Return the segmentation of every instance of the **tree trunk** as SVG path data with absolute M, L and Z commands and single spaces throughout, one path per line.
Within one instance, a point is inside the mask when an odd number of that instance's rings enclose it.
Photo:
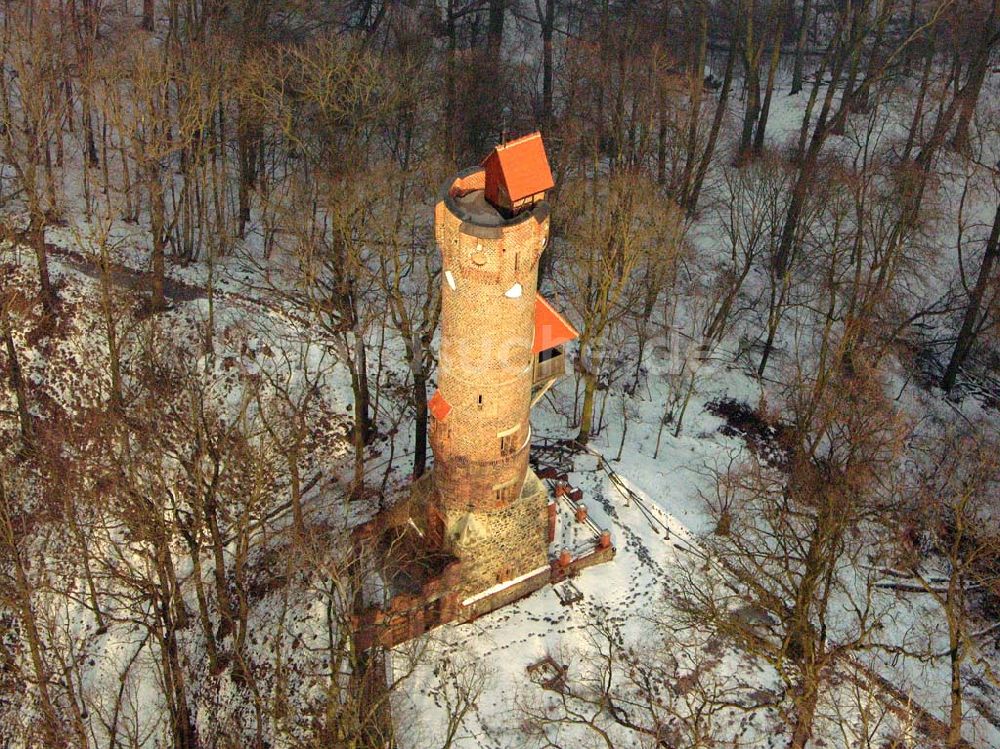
M 245 237 L 246 226 L 251 217 L 250 192 L 257 181 L 258 171 L 258 153 L 260 145 L 261 129 L 259 125 L 251 122 L 251 118 L 242 106 L 238 114 L 237 131 L 237 145 L 239 169 L 238 188 L 238 224 L 237 235 L 241 238 Z
M 982 302 L 987 288 L 993 279 L 993 269 L 1000 254 L 1000 204 L 995 213 L 993 226 L 986 247 L 977 280 L 971 292 L 954 350 L 942 379 L 941 386 L 946 392 L 950 391 L 956 383 L 957 377 L 977 337 Z
M 932 37 L 927 42 L 924 64 L 911 122 L 902 156 L 904 162 L 910 158 L 916 139 L 917 134 L 923 115 L 926 96 L 933 65 L 935 46 Z
M 24 444 L 29 447 L 33 445 L 34 441 L 33 423 L 29 409 L 26 389 L 15 344 L 13 339 L 8 310 L 0 304 L 0 334 L 2 334 L 9 364 L 9 379 L 11 388 L 15 393 L 21 434 Z
M 304 517 L 301 499 L 302 491 L 299 467 L 299 457 L 302 431 L 298 431 L 293 439 L 293 444 L 287 449 L 286 458 L 289 472 L 290 488 L 290 497 L 293 516 L 293 524 L 296 535 L 304 538 L 305 528 Z
M 746 74 L 747 98 L 737 158 L 737 162 L 741 163 L 749 154 L 751 147 L 754 128 L 760 113 L 760 84 L 758 71 L 754 68 L 748 70 Z
M 423 475 L 426 469 L 427 445 L 427 428 L 428 414 L 427 379 L 422 369 L 418 372 L 414 371 L 413 395 L 416 419 L 413 470 L 413 479 L 418 478 Z
M 192 564 L 192 576 L 194 583 L 199 613 L 199 620 L 201 624 L 205 640 L 209 669 L 212 674 L 219 674 L 219 655 L 208 606 L 208 600 L 204 584 L 200 555 L 200 549 L 195 539 L 194 532 L 189 531 L 184 533 L 189 549 L 189 553 Z
M 163 191 L 157 165 L 151 165 L 148 169 L 148 190 L 150 205 L 150 225 L 152 245 L 151 262 L 151 290 L 150 307 L 153 312 L 163 311 L 167 308 L 165 293 L 165 207 Z
M 770 310 L 768 324 L 767 336 L 757 371 L 758 376 L 764 376 L 770 356 L 773 351 L 777 331 L 780 320 L 780 316 L 777 311 L 778 297 L 774 288 L 772 288 Z
M 455 0 L 447 0 L 446 17 L 447 46 L 445 80 L 445 102 L 444 125 L 445 144 L 449 151 L 450 155 L 453 159 L 456 153 L 455 144 L 455 124 L 457 105 L 457 72 L 457 27 L 455 15 Z
M 959 74 L 955 76 L 956 93 L 947 107 L 941 110 L 929 139 L 914 161 L 927 172 L 937 150 L 942 145 L 958 111 L 967 112 L 970 119 L 975 108 L 984 76 L 988 69 L 991 52 L 998 39 L 996 33 L 997 17 L 1000 12 L 1000 3 L 994 0 L 990 17 L 983 23 L 982 36 L 970 64 L 965 84 L 959 87 Z
M 729 319 L 730 312 L 754 263 L 748 261 L 743 265 L 734 281 L 729 287 L 724 298 L 720 302 L 718 307 L 709 324 L 704 330 L 703 336 L 705 344 L 720 343 L 724 335 Z
M 358 417 L 361 429 L 361 438 L 364 445 L 370 444 L 375 435 L 370 406 L 370 390 L 367 372 L 367 352 L 364 340 L 364 335 L 358 326 L 355 326 L 354 340 L 355 344 L 354 361 L 357 380 L 356 399 L 356 416 Z
M 877 18 L 875 36 L 870 49 L 865 74 L 860 84 L 851 98 L 852 112 L 869 112 L 871 108 L 872 87 L 881 77 L 885 71 L 886 61 L 883 49 L 885 42 L 887 24 L 891 17 L 895 1 L 885 7 L 885 11 L 880 11 Z
M 498 63 L 501 51 L 503 35 L 503 30 L 506 7 L 506 0 L 489 0 L 488 15 L 487 41 L 490 52 Z
M 722 87 L 717 107 L 704 153 L 703 153 L 691 190 L 686 196 L 684 202 L 685 209 L 688 216 L 693 216 L 696 210 L 700 192 L 712 158 L 725 113 L 731 88 L 736 56 L 735 49 L 736 43 L 735 32 L 732 40 Z
M 697 158 L 698 128 L 701 112 L 702 95 L 704 88 L 704 73 L 708 33 L 708 15 L 703 2 L 699 2 L 699 32 L 692 64 L 692 69 L 689 74 L 689 115 L 685 163 L 680 189 L 682 196 L 687 194 Z M 663 154 L 662 159 L 665 160 L 666 142 L 666 129 L 664 123 L 661 130 L 661 135 Z M 662 97 L 664 111 L 666 106 L 666 93 Z
M 742 53 L 745 73 L 744 80 L 746 99 L 743 121 L 738 149 L 737 162 L 741 162 L 748 154 L 751 146 L 755 124 L 760 112 L 760 103 L 761 99 L 759 62 L 760 42 L 754 38 L 754 27 L 753 20 L 755 8 L 755 3 L 751 2 L 750 6 L 744 13 L 745 34 L 742 46 Z
M 808 35 L 808 27 L 811 4 L 811 0 L 803 0 L 802 7 L 802 12 L 799 23 L 796 47 L 794 57 L 792 81 L 790 93 L 792 95 L 799 93 L 802 89 L 803 79 L 803 67 L 805 47 Z
M 81 102 L 83 123 L 85 139 L 85 155 L 87 162 L 90 167 L 98 167 L 99 161 L 94 133 L 93 116 L 90 95 L 90 86 L 85 84 L 83 90 Z
M 962 93 L 956 126 L 952 141 L 953 148 L 960 153 L 965 154 L 969 153 L 969 133 L 972 120 L 988 68 L 989 54 L 979 56 L 973 61 L 966 84 Z
M 47 249 L 45 242 L 45 218 L 40 208 L 31 210 L 28 232 L 31 244 L 34 251 L 38 268 L 41 299 L 42 306 L 46 315 L 54 314 L 57 299 L 57 295 L 51 281 L 48 264 Z
M 595 400 L 596 384 L 596 376 L 587 370 L 583 375 L 585 384 L 584 393 L 584 399 L 581 413 L 580 428 L 577 437 L 577 441 L 581 444 L 587 444 L 590 438 L 593 426 L 593 420 Z
M 801 175 L 793 189 L 782 235 L 781 244 L 770 269 L 770 299 L 768 319 L 768 334 L 758 368 L 758 374 L 762 376 L 766 369 L 775 341 L 790 280 L 792 253 L 799 217 L 803 208 L 808 191 L 808 182 Z
M 56 749 L 66 746 L 66 739 L 62 732 L 62 723 L 59 719 L 49 692 L 50 674 L 43 657 L 43 647 L 31 600 L 31 585 L 21 553 L 20 531 L 14 527 L 14 523 L 4 484 L 0 476 L 0 531 L 7 554 L 12 558 L 14 575 L 14 596 L 15 606 L 24 629 L 23 637 L 26 641 L 38 691 L 40 706 L 44 721 L 42 731 L 46 746 Z
M 123 390 L 122 385 L 120 348 L 114 316 L 116 310 L 113 295 L 111 270 L 106 243 L 102 243 L 101 250 L 101 310 L 103 314 L 109 358 L 109 368 L 111 379 L 111 404 L 114 409 L 120 411 L 124 404 Z
M 543 128 L 549 128 L 552 122 L 553 114 L 553 36 L 555 17 L 555 0 L 545 0 L 544 18 L 540 19 L 543 45 L 543 84 L 541 122 Z
M 214 495 L 214 489 L 209 489 L 209 495 L 204 498 L 204 516 L 211 540 L 211 549 L 213 557 L 213 573 L 216 591 L 216 595 L 221 621 L 218 631 L 218 639 L 223 640 L 235 631 L 235 621 L 229 587 L 225 552 L 227 544 L 220 527 L 218 516 L 218 504 L 217 499 Z M 212 481 L 213 485 L 217 480 L 217 475 Z
M 775 82 L 776 75 L 780 60 L 781 45 L 784 34 L 785 13 L 779 13 L 779 21 L 774 35 L 772 39 L 772 52 L 768 70 L 767 82 L 762 106 L 758 117 L 752 150 L 753 155 L 760 155 L 763 151 L 765 134 Z
M 143 4 L 142 7 L 143 11 L 142 14 L 141 29 L 151 32 L 154 30 L 155 20 L 155 0 L 142 0 Z
M 173 749 L 197 749 L 197 743 L 186 698 L 186 691 L 176 635 L 178 624 L 173 620 L 172 612 L 175 607 L 173 601 L 176 587 L 167 571 L 167 565 L 172 566 L 172 562 L 165 563 L 170 552 L 162 548 L 157 550 L 157 563 L 159 602 L 157 606 L 157 635 L 159 642 L 165 694 L 170 714 Z M 161 538 L 157 546 L 163 543 Z
M 831 72 L 831 80 L 824 97 L 824 101 L 806 149 L 805 136 L 808 126 L 808 115 L 804 118 L 799 150 L 801 155 L 798 173 L 787 208 L 778 246 L 770 270 L 772 282 L 770 319 L 768 337 L 758 369 L 759 375 L 764 373 L 771 352 L 782 315 L 785 293 L 790 282 L 790 277 L 800 219 L 815 175 L 815 168 L 822 148 L 829 134 L 829 116 L 837 86 L 842 74 L 847 51 L 839 42 Z M 818 81 L 813 87 L 813 97 L 819 89 Z M 780 282 L 781 294 L 776 293 L 776 282 Z
M 351 489 L 351 495 L 355 498 L 360 498 L 364 492 L 365 449 L 366 445 L 367 400 L 362 389 L 357 369 L 357 362 L 352 359 L 351 374 L 355 416 L 352 432 L 352 440 L 354 452 L 354 466 L 353 485 Z
M 811 737 L 816 707 L 818 699 L 818 686 L 812 678 L 805 677 L 800 687 L 802 692 L 796 700 L 796 706 L 793 733 L 788 745 L 788 749 L 805 749 Z
M 844 90 L 841 96 L 840 107 L 831 119 L 830 132 L 836 135 L 843 135 L 846 131 L 846 127 L 849 114 L 854 110 L 854 100 L 856 93 L 856 86 L 861 54 L 861 46 L 856 46 L 851 56 Z
M 962 737 L 961 732 L 964 714 L 963 701 L 963 687 L 961 677 L 961 637 L 954 622 L 950 627 L 950 647 L 949 651 L 950 683 L 949 691 L 950 697 L 948 731 L 946 742 L 947 749 L 956 749 L 962 745 Z

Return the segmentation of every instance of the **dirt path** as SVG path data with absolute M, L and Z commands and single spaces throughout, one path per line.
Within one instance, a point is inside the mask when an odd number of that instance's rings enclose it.
M 112 263 L 110 267 L 111 280 L 118 288 L 149 293 L 152 281 L 150 272 L 138 271 L 119 263 Z M 101 280 L 102 272 L 94 260 L 79 252 L 47 243 L 47 250 L 49 254 L 94 280 Z M 164 294 L 171 300 L 177 302 L 188 302 L 209 297 L 207 289 L 166 276 L 164 282 Z
M 81 252 L 57 245 L 46 241 L 45 246 L 48 256 L 68 265 L 92 279 L 100 280 L 102 272 L 97 262 L 92 258 Z M 151 273 L 147 271 L 139 271 L 120 263 L 112 262 L 110 266 L 112 282 L 119 288 L 136 291 L 147 292 L 151 290 Z M 165 276 L 164 293 L 170 299 L 176 302 L 185 302 L 208 297 L 207 289 Z M 29 239 L 25 231 L 16 228 L 0 219 L 0 238 L 7 238 L 27 251 L 33 252 Z

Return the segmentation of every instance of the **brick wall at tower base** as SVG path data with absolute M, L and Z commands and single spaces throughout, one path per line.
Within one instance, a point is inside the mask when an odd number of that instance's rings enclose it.
M 562 566 L 556 561 L 551 562 L 544 570 L 489 595 L 484 596 L 459 607 L 457 619 L 467 622 L 526 596 L 548 585 L 576 575 L 585 568 L 610 561 L 614 558 L 616 551 L 614 546 L 596 547 L 593 551 L 572 559 L 568 565 Z
M 615 557 L 616 549 L 610 546 L 600 546 L 571 560 L 565 566 L 554 560 L 534 573 L 482 594 L 461 600 L 454 590 L 439 596 L 460 572 L 461 562 L 448 567 L 441 584 L 434 584 L 424 589 L 434 594 L 429 598 L 417 595 L 401 595 L 394 598 L 386 609 L 371 607 L 354 617 L 355 644 L 362 651 L 376 644 L 390 648 L 419 636 L 437 626 L 451 622 L 468 622 L 529 595 L 548 585 L 575 576 L 585 568 L 610 561 Z

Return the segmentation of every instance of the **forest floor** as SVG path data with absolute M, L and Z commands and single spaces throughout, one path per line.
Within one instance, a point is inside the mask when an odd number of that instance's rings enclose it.
M 571 582 L 583 597 L 567 606 L 552 586 L 467 625 L 444 625 L 429 636 L 425 658 L 394 700 L 394 716 L 404 747 L 429 747 L 447 731 L 448 692 L 460 677 L 458 664 L 477 663 L 483 670 L 482 693 L 457 730 L 455 747 L 523 747 L 527 716 L 562 697 L 529 678 L 528 667 L 548 657 L 568 666 L 567 679 L 586 682 L 605 637 L 636 651 L 658 655 L 662 647 L 657 622 L 670 618 L 672 580 L 679 571 L 704 561 L 697 538 L 714 530 L 698 492 L 708 487 L 711 470 L 746 449 L 764 450 L 780 461 L 780 436 L 753 418 L 751 404 L 761 399 L 761 383 L 737 364 L 718 362 L 706 366 L 679 437 L 667 426 L 655 458 L 663 383 L 647 382 L 630 396 L 609 393 L 601 409 L 605 424 L 590 446 L 613 471 L 613 476 L 591 455 L 578 455 L 569 483 L 584 490 L 584 501 L 597 525 L 611 529 L 617 555 L 613 562 L 588 569 Z M 880 734 L 887 738 L 903 731 L 934 732 L 933 718 L 946 716 L 947 673 L 941 659 L 926 662 L 873 655 L 852 672 L 848 665 L 824 700 L 817 735 L 838 746 L 845 712 L 858 711 L 858 692 L 868 695 L 862 709 L 880 712 Z M 756 658 L 717 641 L 693 643 L 690 658 L 700 649 L 720 680 L 734 680 L 755 690 L 757 700 L 780 702 L 782 689 L 776 673 Z M 987 676 L 1000 668 L 995 658 L 984 658 L 967 666 L 970 713 L 965 736 L 973 746 L 1000 746 L 999 694 Z M 779 747 L 787 740 L 782 728 L 785 718 L 776 706 L 745 715 L 737 710 L 718 716 L 716 729 L 749 746 Z M 934 609 L 918 595 L 898 588 L 884 591 L 895 600 L 891 635 L 903 640 L 941 637 Z M 93 260 L 57 239 L 50 245 L 54 271 L 69 301 L 86 292 L 101 275 Z M 562 439 L 572 435 L 573 381 L 568 377 L 542 401 L 534 416 L 536 436 Z M 203 313 L 206 289 L 190 279 L 173 278 L 167 286 L 174 307 L 171 317 L 195 322 Z M 273 598 L 281 576 L 263 558 L 254 566 L 259 612 L 250 615 L 262 632 L 273 613 Z M 306 489 L 316 527 L 335 521 L 337 501 L 328 504 L 330 471 L 311 473 Z M 266 315 L 269 304 L 232 284 L 216 295 L 221 319 L 241 320 L 249 305 Z M 315 600 L 303 597 L 290 617 L 299 638 L 318 638 L 323 622 L 314 618 Z M 948 411 L 957 407 L 909 381 L 902 386 L 911 408 L 933 406 Z M 145 289 L 145 273 L 119 262 L 114 269 L 113 281 L 128 292 Z M 578 719 L 559 728 L 560 746 L 586 746 L 588 727 Z M 78 350 L 101 346 L 95 326 L 82 324 L 71 343 Z M 129 649 L 100 637 L 91 640 L 94 654 L 119 659 Z M 407 467 L 404 454 L 410 435 L 401 431 L 393 482 L 403 486 Z M 626 747 L 636 740 L 633 731 L 611 726 L 616 746 Z M 886 679 L 897 691 L 873 686 L 866 669 Z M 990 407 L 991 401 L 970 399 L 961 408 Z M 283 545 L 275 538 L 266 558 L 276 559 Z M 274 508 L 271 521 L 287 515 L 287 504 Z M 87 389 L 71 364 L 64 364 L 82 390 Z M 269 649 L 272 641 L 264 635 L 252 647 Z M 233 355 L 239 354 L 243 333 L 232 339 Z M 50 369 L 43 379 L 60 388 Z M 621 413 L 627 415 L 628 429 L 623 437 Z M 341 381 L 341 404 L 349 401 Z M 277 345 L 278 338 L 254 346 Z

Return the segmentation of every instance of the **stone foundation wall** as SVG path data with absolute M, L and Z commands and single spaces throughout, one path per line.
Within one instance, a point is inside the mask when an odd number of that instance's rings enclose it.
M 548 496 L 544 486 L 533 472 L 529 471 L 520 497 L 508 506 L 493 512 L 464 513 L 448 511 L 446 515 L 446 549 L 462 561 L 462 573 L 459 591 L 462 597 L 476 594 L 503 582 L 519 577 L 548 563 Z
M 612 546 L 596 548 L 591 552 L 571 560 L 565 567 L 555 561 L 538 573 L 494 593 L 481 597 L 467 605 L 461 606 L 457 616 L 463 621 L 470 621 L 528 595 L 546 586 L 576 575 L 582 570 L 588 567 L 610 561 L 615 557 L 616 549 Z

